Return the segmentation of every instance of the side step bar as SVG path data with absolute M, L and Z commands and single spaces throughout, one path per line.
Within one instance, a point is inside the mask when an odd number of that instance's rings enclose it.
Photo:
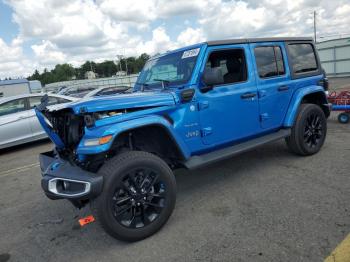
M 284 138 L 290 136 L 291 132 L 291 129 L 282 129 L 277 132 L 260 137 L 244 142 L 225 148 L 218 150 L 202 155 L 197 155 L 190 157 L 187 161 L 183 163 L 187 169 L 193 169 L 207 165 L 211 164 L 220 160 L 226 159 L 238 154 L 248 151 L 264 144 Z

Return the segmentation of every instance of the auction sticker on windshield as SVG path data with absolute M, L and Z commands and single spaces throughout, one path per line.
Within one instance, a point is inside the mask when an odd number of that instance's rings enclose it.
M 200 48 L 195 48 L 197 49 L 193 49 L 185 51 L 184 52 L 182 56 L 182 59 L 196 56 L 199 54 Z

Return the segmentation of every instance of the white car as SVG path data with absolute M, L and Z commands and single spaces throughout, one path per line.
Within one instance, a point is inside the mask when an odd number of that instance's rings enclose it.
M 44 94 L 24 94 L 0 99 L 0 149 L 13 146 L 20 144 L 42 139 L 47 137 L 46 133 L 42 128 L 36 116 L 34 109 L 35 106 L 39 105 Z M 54 105 L 72 102 L 79 99 L 75 98 L 53 94 L 48 94 L 49 100 L 48 105 Z

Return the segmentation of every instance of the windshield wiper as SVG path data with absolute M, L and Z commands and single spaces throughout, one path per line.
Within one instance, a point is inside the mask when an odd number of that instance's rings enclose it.
M 122 89 L 120 93 L 124 93 L 123 94 L 127 92 L 134 87 L 127 87 L 129 88 Z
M 165 90 L 165 86 L 169 84 L 171 82 L 169 80 L 159 79 L 153 79 L 153 81 L 160 81 L 162 84 L 162 89 Z

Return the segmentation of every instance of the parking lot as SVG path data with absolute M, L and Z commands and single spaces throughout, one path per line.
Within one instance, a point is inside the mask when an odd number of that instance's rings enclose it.
M 329 128 L 327 140 L 321 152 L 314 156 L 303 158 L 289 153 L 283 141 L 273 143 L 231 159 L 221 162 L 209 167 L 190 172 L 185 170 L 177 170 L 178 197 L 175 211 L 169 221 L 159 233 L 145 240 L 135 243 L 123 243 L 112 238 L 103 231 L 96 222 L 82 228 L 78 227 L 77 219 L 91 213 L 88 208 L 76 211 L 71 204 L 65 201 L 52 201 L 46 198 L 40 189 L 40 175 L 38 163 L 38 153 L 50 149 L 51 145 L 49 141 L 40 142 L 5 150 L 0 153 L 0 208 L 1 212 L 0 235 L 0 261 L 210 261 L 321 261 L 350 233 L 350 175 L 350 125 L 341 125 L 336 120 L 336 115 L 332 114 L 328 122 Z

